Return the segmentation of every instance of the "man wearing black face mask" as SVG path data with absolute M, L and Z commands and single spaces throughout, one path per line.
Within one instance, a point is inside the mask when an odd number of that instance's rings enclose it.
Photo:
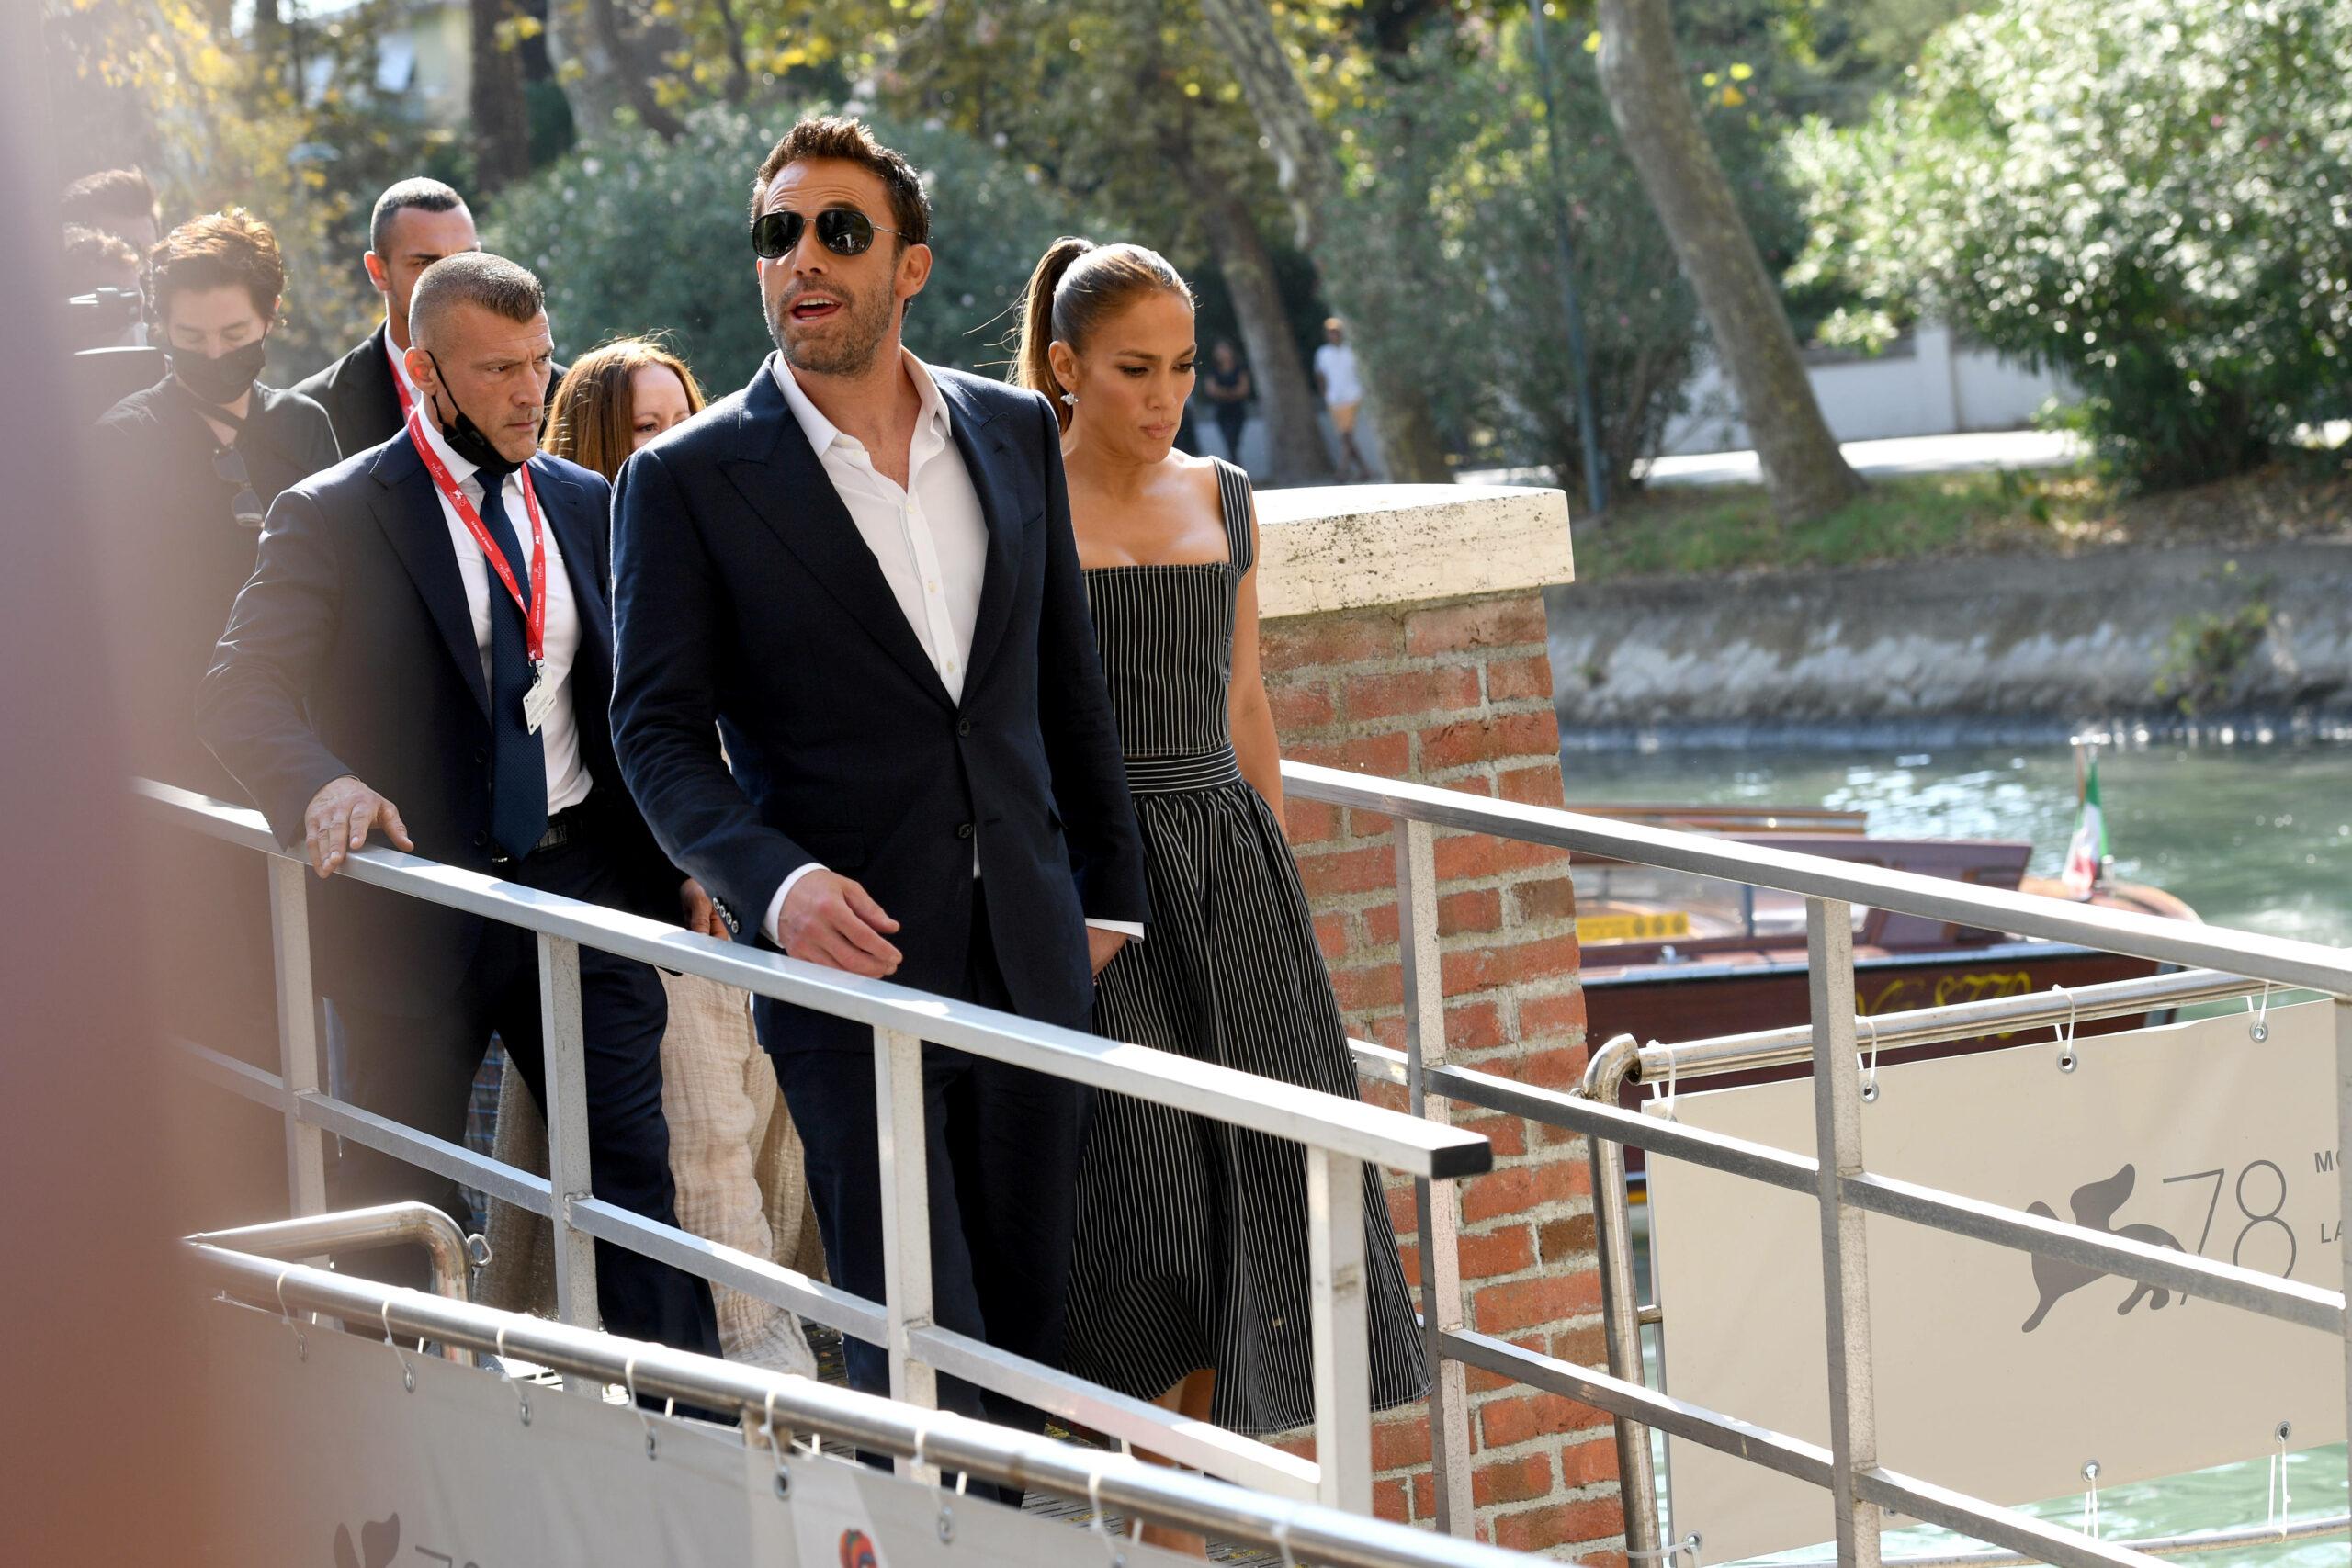
M 236 594 L 254 569 L 262 519 L 277 493 L 338 457 L 326 413 L 309 399 L 258 383 L 286 278 L 271 229 L 234 209 L 175 228 L 151 253 L 151 295 L 169 374 L 112 407 L 89 433 L 86 452 L 105 582 L 120 626 L 120 685 L 130 763 L 136 773 L 243 804 L 244 793 L 197 739 L 193 719 L 196 692 Z M 158 884 L 187 892 L 189 903 L 150 910 L 175 1032 L 253 1062 L 276 1066 L 277 1032 L 264 866 L 251 853 L 177 834 L 163 848 L 187 870 Z M 245 1143 L 256 1155 L 235 1184 L 242 1217 L 259 1221 L 286 1212 L 282 1138 L 257 1121 Z
M 427 267 L 413 293 L 406 366 L 417 392 L 402 434 L 292 488 L 272 507 L 254 574 L 239 597 L 198 700 L 198 733 L 255 798 L 282 843 L 303 845 L 320 878 L 311 943 L 322 987 L 343 1021 L 353 1098 L 366 1108 L 452 1142 L 461 1138 L 470 1083 L 493 1031 L 544 1105 L 536 943 L 528 931 L 394 896 L 333 874 L 373 840 L 549 893 L 693 924 L 708 901 L 665 862 L 622 783 L 610 742 L 609 487 L 594 472 L 535 450 L 553 348 L 538 280 L 512 261 L 468 251 Z M 651 968 L 582 946 L 579 958 L 594 1194 L 649 1217 L 674 1224 L 659 1051 L 668 1010 Z M 596 1249 L 598 1306 L 613 1332 L 718 1354 L 711 1293 L 702 1281 L 622 1248 Z M 421 1197 L 461 1213 L 455 1184 L 365 1148 L 347 1145 L 332 1198 L 337 1208 Z M 371 1273 L 392 1263 L 379 1253 L 356 1261 Z

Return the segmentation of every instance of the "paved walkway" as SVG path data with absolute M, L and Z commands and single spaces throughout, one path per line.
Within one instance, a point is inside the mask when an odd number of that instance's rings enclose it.
M 2027 430 L 1847 442 L 1841 447 L 1849 462 L 1866 478 L 1909 474 L 2057 468 L 2079 462 L 2087 455 L 2083 443 L 2071 434 Z M 1648 482 L 1659 485 L 1704 485 L 1760 482 L 1760 467 L 1752 450 L 1724 453 L 1667 456 L 1651 460 L 1641 471 Z M 1463 483 L 1549 484 L 1547 471 L 1534 468 L 1498 468 L 1462 472 Z

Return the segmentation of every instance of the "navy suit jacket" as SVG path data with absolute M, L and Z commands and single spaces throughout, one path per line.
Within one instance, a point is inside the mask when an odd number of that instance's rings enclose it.
M 950 698 L 782 393 L 770 361 L 748 385 L 636 454 L 620 473 L 616 505 L 616 742 L 626 777 L 663 850 L 725 903 L 745 933 L 756 931 L 778 886 L 812 861 L 860 882 L 899 926 L 897 982 L 948 997 L 967 992 L 976 849 L 998 966 L 1023 1015 L 1082 1028 L 1092 1002 L 1084 920 L 1148 919 L 1141 845 L 1075 551 L 1054 416 L 1038 395 L 950 370 L 933 368 L 989 529 L 985 573 L 961 701 Z M 871 1032 L 858 1024 L 762 1002 L 759 1023 L 769 1048 L 867 1048 Z
M 492 874 L 490 699 L 457 558 L 435 488 L 406 433 L 288 489 L 270 509 L 254 575 L 239 593 L 198 699 L 198 733 L 263 810 L 281 843 L 300 845 L 308 802 L 331 780 L 352 773 L 395 803 L 421 856 Z M 577 602 L 582 638 L 569 679 L 582 760 L 640 912 L 675 921 L 677 883 L 629 799 L 610 744 L 609 486 L 593 471 L 542 453 L 530 460 L 533 486 Z M 441 1005 L 477 949 L 482 921 L 336 877 L 314 891 L 315 942 L 325 990 L 383 1010 L 415 1014 Z

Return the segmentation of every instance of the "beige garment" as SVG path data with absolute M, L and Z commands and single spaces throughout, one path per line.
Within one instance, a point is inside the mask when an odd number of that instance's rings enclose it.
M 753 1032 L 747 992 L 695 976 L 663 975 L 670 1021 L 662 1045 L 662 1097 L 679 1225 L 693 1234 L 820 1279 L 824 1278 L 823 1256 L 805 1174 L 801 1142 L 779 1095 L 773 1066 Z M 488 1222 L 492 1260 L 482 1271 L 478 1294 L 485 1305 L 550 1314 L 555 1298 L 552 1232 L 547 1220 L 493 1199 Z M 727 1358 L 773 1370 L 814 1375 L 814 1359 L 797 1318 L 785 1310 L 725 1287 L 713 1288 L 722 1348 Z M 548 1169 L 545 1122 L 519 1072 L 503 1076 L 494 1157 L 543 1175 Z

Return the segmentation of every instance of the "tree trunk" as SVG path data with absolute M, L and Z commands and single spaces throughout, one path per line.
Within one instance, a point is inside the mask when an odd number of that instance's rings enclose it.
M 582 141 L 595 140 L 607 130 L 625 100 L 611 50 L 598 37 L 587 16 L 588 0 L 549 0 L 548 40 L 550 58 L 556 67 L 556 77 L 570 103 L 578 134 Z
M 485 197 L 529 173 L 528 127 L 519 52 L 500 36 L 502 26 L 515 15 L 507 0 L 470 0 L 471 48 L 469 113 L 473 127 L 475 163 L 472 189 Z
M 1336 478 L 1331 455 L 1321 435 L 1318 399 L 1290 328 L 1272 260 L 1250 209 L 1224 180 L 1187 157 L 1177 165 L 1200 210 L 1203 227 L 1227 286 L 1255 391 L 1268 430 L 1272 485 L 1329 484 Z
M 1279 183 L 1292 205 L 1300 243 L 1311 254 L 1318 250 L 1343 181 L 1340 162 L 1283 51 L 1265 0 L 1201 0 L 1201 10 L 1213 38 L 1223 51 L 1274 157 Z M 1452 477 L 1431 411 L 1416 377 L 1418 368 L 1374 346 L 1370 333 L 1356 333 L 1383 456 L 1392 479 L 1408 481 L 1451 482 Z M 1361 303 L 1335 270 L 1322 272 L 1343 313 Z
M 741 25 L 730 0 L 716 0 L 716 8 L 725 37 L 729 65 L 725 95 L 729 103 L 740 106 L 749 97 L 752 85 Z
M 1862 482 L 1846 462 L 1820 412 L 1777 288 L 1761 260 L 1690 97 L 1671 31 L 1668 0 L 1599 0 L 1600 80 L 1616 126 L 1706 319 L 1754 440 L 1767 490 L 1776 512 L 1792 521 L 1824 515 L 1860 492 Z
M 591 48 L 608 61 L 620 100 L 635 112 L 640 123 L 667 141 L 675 141 L 685 133 L 683 120 L 661 102 L 654 86 L 652 63 L 645 60 L 638 39 L 628 34 L 614 0 L 585 0 L 587 32 Z

